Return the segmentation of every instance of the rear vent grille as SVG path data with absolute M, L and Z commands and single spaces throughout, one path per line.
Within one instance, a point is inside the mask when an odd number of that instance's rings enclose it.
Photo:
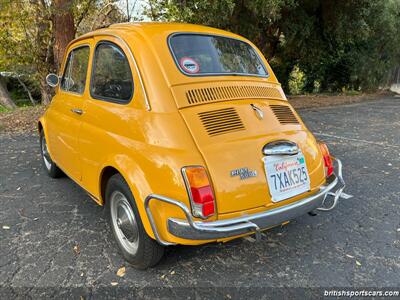
M 289 106 L 281 105 L 269 105 L 272 110 L 274 114 L 281 124 L 285 125 L 286 124 L 299 124 L 298 120 Z
M 214 136 L 241 130 L 244 130 L 245 128 L 237 112 L 234 108 L 228 108 L 224 109 L 221 109 L 204 112 L 198 114 L 203 125 L 210 136 Z
M 232 100 L 254 98 L 263 98 L 278 99 L 282 99 L 282 96 L 279 90 L 275 88 L 259 86 L 226 86 L 224 87 L 215 87 L 195 89 L 190 90 L 186 91 L 186 96 L 189 104 L 193 104 L 206 102 L 226 100 Z

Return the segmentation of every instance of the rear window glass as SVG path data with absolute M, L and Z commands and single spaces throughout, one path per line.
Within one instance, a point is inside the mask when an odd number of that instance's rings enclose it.
M 174 34 L 169 40 L 171 50 L 177 65 L 182 72 L 188 75 L 247 75 L 268 77 L 267 70 L 253 47 L 243 41 L 221 36 L 194 34 Z

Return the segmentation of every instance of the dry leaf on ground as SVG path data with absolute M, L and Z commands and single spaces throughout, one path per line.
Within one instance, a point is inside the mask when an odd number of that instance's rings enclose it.
M 116 275 L 120 277 L 123 277 L 124 276 L 126 272 L 126 268 L 125 267 L 121 267 L 117 272 Z
M 75 245 L 73 248 L 74 252 L 78 255 L 80 254 L 80 249 L 79 245 Z

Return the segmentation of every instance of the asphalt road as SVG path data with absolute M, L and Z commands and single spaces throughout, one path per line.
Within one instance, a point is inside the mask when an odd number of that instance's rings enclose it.
M 275 228 L 263 234 L 262 241 L 257 243 L 253 238 L 244 238 L 224 244 L 210 244 L 198 247 L 178 246 L 168 248 L 165 257 L 157 267 L 144 271 L 137 271 L 125 263 L 118 252 L 101 207 L 97 206 L 79 187 L 68 178 L 50 179 L 42 169 L 37 136 L 15 135 L 0 135 L 0 239 L 0 293 L 11 296 L 49 295 L 72 292 L 77 300 L 82 295 L 109 296 L 131 292 L 141 296 L 169 295 L 196 298 L 205 290 L 212 288 L 215 298 L 240 298 L 257 290 L 267 298 L 272 297 L 270 293 L 286 293 L 290 290 L 269 290 L 267 295 L 263 287 L 395 287 L 400 288 L 400 98 L 390 97 L 351 105 L 303 110 L 299 112 L 308 126 L 318 138 L 327 142 L 333 154 L 343 160 L 344 175 L 348 185 L 346 192 L 355 196 L 351 199 L 342 201 L 334 211 L 313 216 L 305 215 L 282 227 Z M 126 267 L 125 277 L 117 277 L 116 272 L 122 266 Z M 292 289 L 290 293 L 308 293 L 307 291 Z

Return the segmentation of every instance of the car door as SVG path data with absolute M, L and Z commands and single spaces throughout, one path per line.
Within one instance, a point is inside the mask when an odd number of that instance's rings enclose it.
M 84 112 L 83 107 L 84 100 L 87 95 L 87 90 L 86 86 L 90 54 L 90 46 L 88 41 L 74 45 L 74 46 L 68 53 L 63 74 L 58 91 L 53 100 L 47 115 L 48 123 L 48 133 L 51 146 L 52 157 L 60 168 L 69 176 L 75 180 L 79 181 L 81 174 L 78 141 L 78 136 Z
M 113 154 L 123 152 L 119 145 L 121 141 L 129 141 L 136 136 L 137 122 L 144 110 L 144 103 L 140 89 L 134 89 L 135 83 L 138 83 L 138 78 L 134 68 L 133 61 L 129 60 L 130 49 L 116 38 L 99 36 L 95 38 L 96 44 L 91 65 L 90 95 L 84 105 L 85 112 L 79 138 L 82 167 L 82 186 L 95 197 L 99 197 L 99 172 L 104 160 Z

